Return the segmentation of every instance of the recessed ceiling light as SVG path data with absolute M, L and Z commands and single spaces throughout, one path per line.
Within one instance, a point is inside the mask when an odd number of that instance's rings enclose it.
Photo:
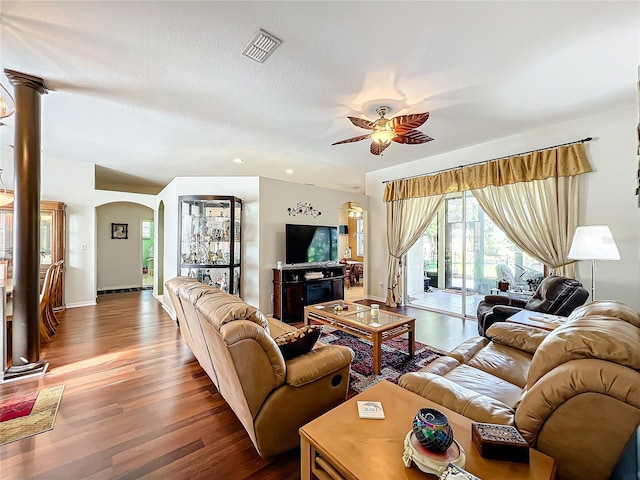
M 243 163 L 243 160 L 240 158 L 234 158 L 233 161 L 234 163 L 239 164 Z
M 288 174 L 293 174 L 294 172 L 294 170 L 292 169 L 287 169 L 286 172 Z

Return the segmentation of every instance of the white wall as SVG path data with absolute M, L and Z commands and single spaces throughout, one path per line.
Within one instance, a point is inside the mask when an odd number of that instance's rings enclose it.
M 108 191 L 98 191 L 94 189 L 94 164 L 77 162 L 47 157 L 41 159 L 41 200 L 63 201 L 67 206 L 66 213 L 65 296 L 67 307 L 72 307 L 96 304 L 96 294 L 96 207 L 102 204 L 117 201 L 128 201 L 154 208 L 156 196 Z M 13 185 L 13 159 L 3 151 L 2 166 L 5 170 L 3 177 L 7 186 Z
M 160 200 L 164 202 L 165 210 L 164 227 L 164 277 L 165 281 L 178 275 L 178 197 L 186 195 L 214 195 L 235 196 L 243 200 L 242 225 L 241 291 L 243 299 L 248 303 L 257 306 L 259 305 L 259 243 L 260 239 L 259 220 L 259 177 L 179 177 L 171 181 L 158 195 L 156 199 L 156 213 Z M 169 299 L 163 296 L 163 303 L 172 311 Z M 157 291 L 157 285 L 153 288 Z
M 585 144 L 586 150 L 593 172 L 582 176 L 580 224 L 607 224 L 611 229 L 621 254 L 621 261 L 599 262 L 597 274 L 597 300 L 614 299 L 624 302 L 636 309 L 640 309 L 640 211 L 636 208 L 637 201 L 634 194 L 637 165 L 635 131 L 638 120 L 637 107 L 631 105 L 625 108 L 618 109 L 557 125 L 553 125 L 523 134 L 505 138 L 410 163 L 368 173 L 366 177 L 366 192 L 370 198 L 369 217 L 376 219 L 375 224 L 383 225 L 386 217 L 385 205 L 382 200 L 384 188 L 383 181 L 432 172 L 438 170 L 509 155 L 590 137 L 595 139 Z M 380 287 L 378 282 L 369 284 L 368 295 L 383 298 L 385 294 L 388 251 L 384 228 L 369 228 L 367 234 L 369 241 L 369 270 L 376 279 L 384 279 L 384 286 Z M 591 274 L 589 262 L 578 262 L 577 276 L 590 290 Z
M 273 302 L 270 297 L 273 292 L 273 270 L 276 266 L 276 261 L 285 261 L 285 223 L 295 224 L 324 225 L 338 226 L 340 217 L 340 211 L 344 203 L 349 201 L 358 202 L 366 211 L 369 199 L 364 195 L 265 178 L 260 178 L 260 309 L 265 313 L 273 313 Z M 321 212 L 316 218 L 310 215 L 289 215 L 288 208 L 296 206 L 299 202 L 308 203 Z M 367 267 L 365 263 L 365 272 Z
M 96 223 L 97 227 L 97 290 L 101 291 L 111 289 L 142 287 L 142 246 L 141 223 L 143 219 L 153 219 L 154 215 L 153 210 L 145 206 L 128 202 L 114 202 L 97 207 Z M 111 239 L 111 223 L 121 223 L 128 224 L 128 239 Z
M 164 276 L 165 281 L 177 275 L 178 197 L 182 195 L 232 195 L 243 199 L 242 245 L 242 274 L 241 287 L 243 299 L 267 314 L 273 313 L 273 272 L 277 261 L 284 261 L 284 224 L 289 223 L 328 225 L 338 225 L 340 207 L 347 201 L 358 201 L 365 209 L 368 201 L 365 196 L 294 183 L 258 177 L 181 177 L 173 180 L 157 197 L 157 206 L 162 200 L 165 205 L 165 243 Z M 296 206 L 298 202 L 309 203 L 322 212 L 317 218 L 307 215 L 290 216 L 287 208 Z M 165 306 L 171 310 L 168 299 L 162 299 Z

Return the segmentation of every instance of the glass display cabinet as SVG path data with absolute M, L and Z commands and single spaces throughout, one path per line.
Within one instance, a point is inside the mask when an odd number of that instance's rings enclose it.
M 180 275 L 195 278 L 203 283 L 213 285 L 228 293 L 240 296 L 241 274 L 241 246 L 242 200 L 232 196 L 179 196 L 179 206 L 178 271 Z

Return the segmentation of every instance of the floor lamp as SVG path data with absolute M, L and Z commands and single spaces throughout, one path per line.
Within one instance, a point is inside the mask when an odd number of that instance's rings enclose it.
M 579 226 L 575 231 L 568 258 L 574 260 L 592 260 L 592 301 L 596 299 L 596 281 L 595 277 L 596 267 L 596 260 L 620 260 L 619 252 L 609 227 L 604 225 L 591 225 L 587 226 Z

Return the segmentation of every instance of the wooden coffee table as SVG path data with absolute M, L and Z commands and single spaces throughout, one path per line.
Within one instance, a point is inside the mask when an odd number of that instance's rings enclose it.
M 376 375 L 380 374 L 381 366 L 381 344 L 385 341 L 403 334 L 408 333 L 408 348 L 410 357 L 414 357 L 415 347 L 415 318 L 386 311 L 380 310 L 379 317 L 374 319 L 371 315 L 371 307 L 364 305 L 341 301 L 331 301 L 304 307 L 304 325 L 309 325 L 311 320 L 330 326 L 357 337 L 369 340 L 373 343 L 373 370 Z M 336 311 L 333 307 L 337 305 L 348 307 L 341 311 Z
M 421 407 L 433 407 L 445 413 L 454 431 L 455 438 L 464 449 L 466 457 L 465 469 L 484 480 L 554 480 L 557 472 L 554 459 L 530 448 L 530 463 L 526 464 L 504 461 L 484 459 L 472 443 L 471 434 L 471 420 L 387 381 L 382 381 L 300 428 L 301 444 L 301 480 L 322 479 L 368 480 L 373 479 L 398 480 L 424 480 L 431 477 L 421 471 L 413 464 L 408 468 L 403 464 L 404 438 L 412 426 L 412 419 Z M 359 419 L 357 409 L 357 400 L 382 402 L 386 418 L 382 420 Z

